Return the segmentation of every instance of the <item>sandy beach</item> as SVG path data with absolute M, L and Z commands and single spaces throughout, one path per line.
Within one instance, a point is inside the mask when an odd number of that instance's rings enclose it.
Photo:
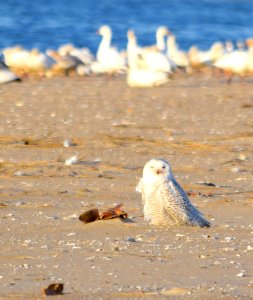
M 12 83 L 0 86 L 0 220 L 1 224 L 0 243 L 0 299 L 44 299 L 42 289 L 53 283 L 64 283 L 64 294 L 54 299 L 253 299 L 253 173 L 252 169 L 253 131 L 253 98 L 252 79 L 241 81 L 235 79 L 229 86 L 223 78 L 204 73 L 189 76 L 178 74 L 164 86 L 148 89 L 133 89 L 127 86 L 125 76 L 106 76 L 42 78 L 28 78 L 19 83 Z M 165 158 L 170 161 L 175 177 L 189 194 L 191 200 L 212 224 L 212 228 L 182 227 L 161 228 L 153 227 L 144 221 L 140 196 L 135 191 L 144 164 L 153 157 Z M 123 204 L 123 210 L 129 214 L 130 221 L 115 219 L 84 224 L 78 220 L 79 215 L 90 208 L 107 209 L 119 203 Z M 66 167 L 65 161 L 75 155 L 79 163 Z M 64 140 L 70 140 L 72 144 L 64 148 Z

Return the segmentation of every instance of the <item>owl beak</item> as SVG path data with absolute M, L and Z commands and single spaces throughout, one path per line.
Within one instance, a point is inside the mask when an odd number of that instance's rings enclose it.
M 159 170 L 160 169 L 156 170 L 156 174 L 158 175 L 162 172 Z

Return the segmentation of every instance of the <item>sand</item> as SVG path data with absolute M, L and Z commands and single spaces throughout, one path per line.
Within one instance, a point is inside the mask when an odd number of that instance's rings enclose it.
M 43 299 L 42 289 L 52 283 L 64 283 L 64 295 L 54 297 L 65 299 L 228 299 L 253 299 L 253 173 L 252 169 L 253 131 L 253 92 L 251 79 L 242 82 L 235 80 L 230 86 L 221 78 L 206 74 L 187 76 L 181 74 L 163 86 L 149 89 L 131 89 L 126 84 L 124 76 L 105 76 L 78 78 L 25 79 L 22 83 L 12 83 L 0 87 L 0 220 L 1 224 L 0 241 L 0 299 Z M 154 157 L 161 157 L 170 161 L 175 177 L 189 194 L 192 201 L 212 224 L 211 228 L 186 227 L 158 228 L 150 226 L 143 220 L 141 198 L 134 190 L 146 161 Z M 116 219 L 85 224 L 79 221 L 79 215 L 90 208 L 106 209 L 120 202 L 130 218 L 128 222 Z M 79 162 L 66 167 L 65 160 L 75 156 Z M 64 148 L 63 142 L 68 139 L 74 144 Z

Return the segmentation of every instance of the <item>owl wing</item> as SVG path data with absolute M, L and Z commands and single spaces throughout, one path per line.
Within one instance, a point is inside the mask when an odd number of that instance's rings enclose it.
M 166 181 L 157 191 L 159 199 L 161 199 L 164 209 L 169 216 L 178 224 L 185 224 L 187 221 L 187 212 L 185 208 L 184 202 L 184 198 L 178 191 L 175 187 L 172 181 Z
M 164 207 L 167 212 L 174 220 L 176 224 L 182 224 L 197 225 L 202 227 L 211 225 L 203 218 L 201 213 L 192 205 L 187 195 L 180 185 L 174 180 L 168 180 L 160 187 L 158 192 L 160 198 L 163 203 Z
M 178 194 L 178 197 L 182 197 L 185 207 L 189 212 L 202 215 L 202 214 L 190 201 L 187 194 L 184 190 L 176 180 L 174 180 L 173 183 L 173 185 Z

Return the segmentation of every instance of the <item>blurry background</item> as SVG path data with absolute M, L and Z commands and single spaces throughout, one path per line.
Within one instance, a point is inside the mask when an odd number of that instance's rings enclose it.
M 107 24 L 111 26 L 113 31 L 113 44 L 121 49 L 126 48 L 126 31 L 130 28 L 135 30 L 140 44 L 145 45 L 153 44 L 155 40 L 155 30 L 160 25 L 166 25 L 176 35 L 180 47 L 186 50 L 194 44 L 203 49 L 208 49 L 213 42 L 231 40 L 235 42 L 253 36 L 253 0 L 144 0 L 106 0 L 102 1 L 96 0 L 52 0 L 48 1 L 40 0 L 33 1 L 5 0 L 0 3 L 0 49 L 11 46 L 20 45 L 26 48 L 36 47 L 43 51 L 47 48 L 55 48 L 66 43 L 72 43 L 79 47 L 89 47 L 94 54 L 101 38 L 95 33 L 100 25 Z

